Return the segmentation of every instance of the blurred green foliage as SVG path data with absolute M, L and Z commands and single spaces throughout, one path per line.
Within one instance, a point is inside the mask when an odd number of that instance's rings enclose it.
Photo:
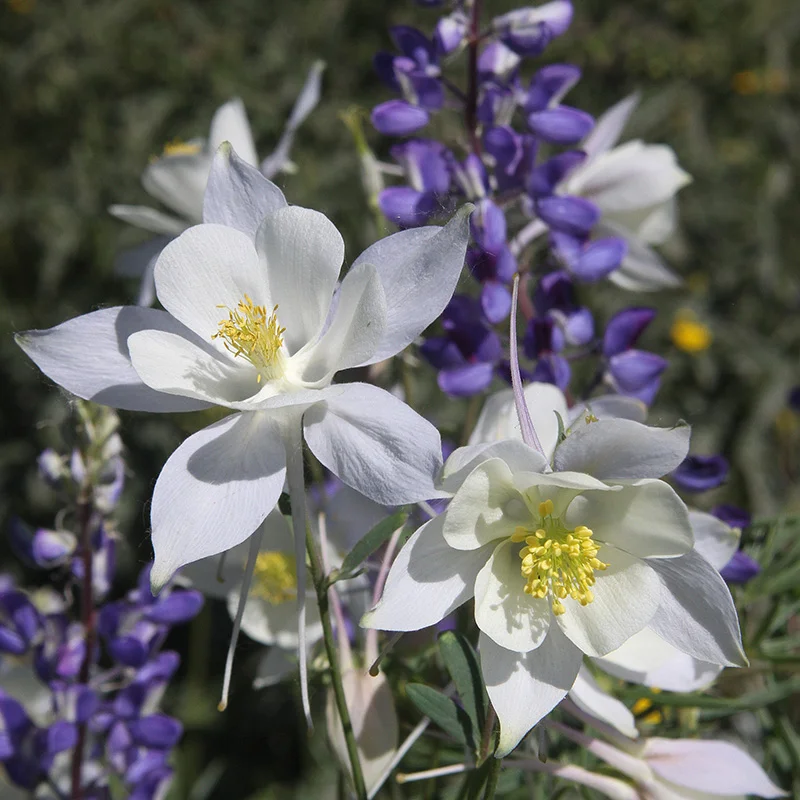
M 313 60 L 327 61 L 322 104 L 300 130 L 293 154 L 298 172 L 279 181 L 290 201 L 323 210 L 343 230 L 351 256 L 389 228 L 376 232 L 358 179 L 358 158 L 340 113 L 353 106 L 367 109 L 389 96 L 370 70 L 373 52 L 390 46 L 386 27 L 403 21 L 430 30 L 437 13 L 401 0 L 341 0 L 190 2 L 151 0 L 2 0 L 0 11 L 0 360 L 5 383 L 0 410 L 0 527 L 15 513 L 45 524 L 56 506 L 33 476 L 36 454 L 53 441 L 66 412 L 62 397 L 12 343 L 12 330 L 47 327 L 99 306 L 122 303 L 134 296 L 135 287 L 111 273 L 116 251 L 143 238 L 105 213 L 111 202 L 148 202 L 138 178 L 144 166 L 166 141 L 206 134 L 213 110 L 232 95 L 244 98 L 262 157 L 270 151 Z M 800 5 L 794 0 L 578 0 L 573 29 L 546 52 L 546 61 L 572 60 L 585 72 L 569 101 L 596 114 L 637 88 L 644 98 L 627 134 L 670 144 L 695 181 L 679 195 L 681 230 L 665 254 L 686 280 L 685 290 L 636 298 L 609 287 L 591 290 L 602 320 L 626 303 L 656 305 L 662 313 L 642 344 L 672 359 L 652 419 L 665 425 L 682 416 L 693 424 L 695 453 L 723 452 L 735 467 L 728 485 L 702 498 L 704 506 L 723 501 L 745 506 L 761 517 L 800 509 L 800 417 L 786 408 L 787 389 L 800 382 L 800 66 Z M 180 796 L 186 796 L 186 782 L 215 752 L 226 770 L 225 798 L 245 796 L 272 779 L 293 779 L 302 772 L 303 734 L 292 725 L 293 699 L 282 689 L 258 696 L 246 691 L 222 720 L 199 716 L 182 750 Z M 130 451 L 131 485 L 120 525 L 131 543 L 129 567 L 149 557 L 144 505 L 159 467 L 185 433 L 202 422 L 127 415 L 121 432 Z M 200 671 L 192 658 L 179 709 L 209 707 L 208 680 L 218 669 L 225 643 L 224 610 L 210 609 L 194 632 L 214 655 Z M 693 356 L 670 344 L 669 327 L 677 309 L 690 309 L 713 332 L 711 347 Z M 777 728 L 798 722 L 797 697 L 784 707 Z M 508 0 L 486 0 L 487 15 L 514 7 Z M 375 152 L 385 156 L 389 143 L 368 131 Z M 798 661 L 793 641 L 777 654 Z M 309 758 L 319 761 L 318 735 Z M 265 717 L 277 720 L 277 730 L 263 724 Z M 310 787 L 296 796 L 318 796 Z

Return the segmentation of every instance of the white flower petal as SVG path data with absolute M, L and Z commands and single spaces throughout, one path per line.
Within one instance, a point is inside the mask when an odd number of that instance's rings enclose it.
M 551 625 L 548 635 L 539 647 L 525 654 L 512 652 L 499 646 L 483 633 L 478 637 L 482 671 L 489 697 L 500 721 L 500 736 L 496 757 L 506 757 L 527 733 L 536 724 L 562 700 L 574 683 L 582 662 L 581 652 L 563 635 L 557 625 Z
M 649 625 L 657 634 L 683 652 L 710 663 L 731 666 L 742 666 L 748 663 L 743 651 L 737 614 L 729 589 L 717 571 L 695 550 L 675 559 L 653 559 L 648 562 L 657 573 L 663 585 L 660 607 Z
M 155 280 L 158 299 L 169 313 L 193 331 L 204 341 L 212 341 L 211 337 L 218 332 L 220 320 L 227 318 L 227 309 L 235 309 L 247 294 L 255 305 L 265 305 L 270 312 L 272 306 L 267 288 L 266 278 L 251 239 L 244 233 L 222 225 L 202 224 L 190 228 L 165 247 L 158 260 L 155 269 Z M 218 340 L 214 340 L 219 350 L 224 351 L 224 345 Z
M 687 509 L 672 487 L 660 480 L 645 480 L 621 487 L 614 493 L 588 492 L 575 499 L 568 509 L 566 521 L 571 528 L 583 524 L 592 530 L 596 540 L 612 545 L 641 558 L 666 558 L 679 556 L 691 550 L 694 542 Z
M 210 171 L 203 204 L 203 222 L 219 224 L 234 228 L 254 239 L 257 231 L 266 216 L 287 205 L 282 191 L 252 166 L 238 155 L 229 143 L 223 143 L 214 156 Z
M 566 425 L 568 410 L 566 400 L 560 389 L 552 384 L 533 382 L 523 389 L 532 422 L 547 459 L 551 457 L 557 441 L 558 433 L 558 413 Z M 508 439 L 522 440 L 519 422 L 514 403 L 513 390 L 509 389 L 498 392 L 488 397 L 469 440 L 469 445 Z
M 682 279 L 669 269 L 659 255 L 632 231 L 625 227 L 604 219 L 597 228 L 598 235 L 612 235 L 625 237 L 628 246 L 627 253 L 620 267 L 609 274 L 609 280 L 620 288 L 630 291 L 655 291 L 679 287 L 682 283 Z
M 395 233 L 373 244 L 356 259 L 355 264 L 366 262 L 377 267 L 385 292 L 388 313 L 387 326 L 383 340 L 377 350 L 364 364 L 370 364 L 389 358 L 402 350 L 432 322 L 440 315 L 452 296 L 463 267 L 467 243 L 469 239 L 469 216 L 473 207 L 465 206 L 443 228 L 433 227 L 418 228 Z
M 329 387 L 340 391 L 336 396 L 326 395 L 327 400 L 310 408 L 304 418 L 305 438 L 312 451 L 320 461 L 346 484 L 379 503 L 390 505 L 409 503 L 441 496 L 433 483 L 442 465 L 440 436 L 436 428 L 401 401 L 382 389 L 367 384 L 353 383 Z
M 646 404 L 635 398 L 622 395 L 608 394 L 592 398 L 584 403 L 571 407 L 565 420 L 566 425 L 580 427 L 579 423 L 584 424 L 586 415 L 591 414 L 598 419 L 613 418 L 629 419 L 641 423 L 646 422 L 648 410 Z
M 332 321 L 319 340 L 309 345 L 291 359 L 290 367 L 297 372 L 297 381 L 307 386 L 324 385 L 330 382 L 335 372 L 355 366 L 368 357 L 378 345 L 385 329 L 386 319 L 386 303 L 382 286 L 375 267 L 363 263 L 351 269 L 342 283 Z
M 645 478 L 660 478 L 675 469 L 686 457 L 689 448 L 690 428 L 684 424 L 671 429 L 652 427 L 626 419 L 605 419 L 579 427 L 557 447 L 554 457 L 554 470 L 583 472 L 605 481 L 635 480 Z
M 208 407 L 207 403 L 187 398 L 181 398 L 158 392 L 145 385 L 132 365 L 127 343 L 129 337 L 137 331 L 152 330 L 181 334 L 189 332 L 168 314 L 158 310 L 136 307 L 116 307 L 96 311 L 67 321 L 51 329 L 26 331 L 15 335 L 16 342 L 49 378 L 73 394 L 84 399 L 121 409 L 156 412 L 192 411 Z
M 154 209 L 144 206 L 116 204 L 108 208 L 109 213 L 120 220 L 134 226 L 157 234 L 176 235 L 181 233 L 187 226 L 186 222 Z
M 444 466 L 441 477 L 441 486 L 444 491 L 455 493 L 474 469 L 484 462 L 494 458 L 501 458 L 513 471 L 534 472 L 542 471 L 548 466 L 545 458 L 537 451 L 519 440 L 510 439 L 502 441 L 468 445 L 457 449 L 451 454 Z
M 233 414 L 189 437 L 171 456 L 160 473 L 154 491 L 151 514 L 153 543 L 155 557 L 151 580 L 154 587 L 160 587 L 183 565 L 231 549 L 249 537 L 275 506 L 282 490 L 285 477 L 286 463 L 283 441 L 268 417 L 264 413 Z
M 196 223 L 202 220 L 203 197 L 211 162 L 211 156 L 203 151 L 195 154 L 166 155 L 156 159 L 147 166 L 142 176 L 142 184 L 147 192 L 190 223 Z
M 472 550 L 499 539 L 511 536 L 517 527 L 530 519 L 530 514 L 519 491 L 514 486 L 513 475 L 507 464 L 501 458 L 493 458 L 482 463 L 471 471 L 451 501 L 445 513 L 444 535 L 450 546 L 458 550 Z
M 293 599 L 277 604 L 273 604 L 251 593 L 246 602 L 241 622 L 241 630 L 253 640 L 266 645 L 275 645 L 286 650 L 296 650 L 299 643 L 297 605 Z M 306 604 L 306 642 L 309 647 L 322 638 L 322 627 L 316 602 L 311 601 Z M 227 599 L 227 606 L 231 619 L 235 618 L 240 598 L 239 589 L 229 592 Z
M 648 626 L 625 641 L 620 647 L 603 657 L 595 659 L 595 663 L 611 675 L 636 684 L 668 691 L 685 692 L 696 691 L 707 688 L 721 672 L 722 667 L 698 660 L 680 651 L 657 635 Z
M 391 567 L 381 600 L 361 621 L 363 627 L 394 631 L 412 631 L 434 625 L 473 596 L 475 578 L 491 554 L 491 546 L 479 550 L 466 552 L 454 551 L 445 541 L 442 534 L 442 515 L 421 526 L 401 549 Z
M 139 376 L 152 389 L 172 395 L 194 398 L 220 405 L 227 405 L 245 400 L 258 390 L 257 373 L 254 367 L 242 359 L 237 363 L 217 352 L 210 346 L 206 346 L 190 334 L 186 336 L 157 330 L 147 330 L 133 334 L 128 341 L 132 363 Z
M 646 741 L 643 756 L 653 771 L 660 777 L 674 784 L 714 796 L 734 796 L 755 795 L 766 798 L 780 797 L 787 794 L 773 783 L 754 759 L 746 752 L 732 743 L 716 740 L 680 739 L 669 739 L 653 737 Z
M 230 142 L 238 155 L 247 163 L 253 166 L 258 165 L 258 159 L 252 135 L 251 129 L 243 102 L 240 98 L 234 98 L 218 108 L 213 116 L 209 133 L 208 146 L 210 153 L 214 154 L 223 142 Z
M 619 139 L 623 130 L 640 99 L 638 93 L 634 93 L 612 106 L 598 118 L 593 129 L 583 142 L 581 148 L 587 155 L 588 161 L 607 151 L 614 146 Z
M 721 520 L 710 514 L 694 510 L 689 510 L 689 519 L 695 541 L 695 548 L 717 571 L 721 571 L 738 549 L 741 537 L 741 530 L 732 528 Z
M 609 565 L 607 570 L 595 572 L 596 584 L 591 588 L 595 599 L 586 606 L 581 606 L 579 602 L 567 597 L 563 602 L 567 610 L 554 618 L 568 638 L 584 653 L 591 656 L 602 656 L 620 647 L 624 641 L 647 625 L 657 611 L 661 597 L 660 584 L 657 576 L 647 563 L 625 552 L 608 547 L 601 547 L 597 557 Z
M 286 331 L 283 339 L 290 353 L 294 354 L 318 336 L 327 317 L 344 257 L 344 242 L 338 230 L 326 216 L 316 211 L 295 206 L 290 206 L 279 210 L 264 219 L 256 235 L 256 245 L 263 269 L 266 268 L 272 302 L 279 306 L 279 319 L 285 320 Z
M 670 199 L 674 194 L 691 181 L 691 177 L 679 167 L 674 151 L 666 145 L 652 145 L 634 139 L 595 158 L 582 169 L 579 176 L 572 175 L 569 182 L 571 192 L 578 193 L 595 203 L 605 215 L 650 207 Z
M 316 106 L 320 100 L 322 74 L 325 68 L 325 62 L 318 60 L 312 65 L 302 89 L 296 100 L 289 119 L 274 152 L 261 162 L 260 170 L 266 177 L 270 178 L 285 168 L 288 172 L 289 155 L 296 130 Z
M 579 673 L 569 693 L 570 699 L 583 711 L 608 724 L 625 736 L 634 739 L 639 736 L 633 715 L 623 703 L 602 690 L 586 666 L 582 665 Z
M 539 647 L 546 636 L 551 623 L 551 612 L 548 600 L 533 598 L 523 592 L 527 580 L 521 575 L 519 552 L 522 545 L 504 542 L 497 546 L 487 563 L 478 574 L 475 583 L 475 617 L 478 627 L 498 645 L 508 650 L 524 653 Z

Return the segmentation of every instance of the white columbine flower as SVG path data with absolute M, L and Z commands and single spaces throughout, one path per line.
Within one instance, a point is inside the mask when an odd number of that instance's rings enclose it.
M 169 241 L 190 226 L 203 221 L 203 198 L 214 155 L 223 142 L 229 142 L 242 160 L 255 167 L 259 165 L 254 140 L 243 102 L 237 97 L 219 107 L 212 118 L 208 138 L 166 144 L 162 156 L 153 159 L 142 174 L 142 185 L 149 195 L 169 209 L 168 213 L 146 206 L 117 204 L 110 206 L 109 212 L 120 220 L 159 236 L 122 253 L 116 265 L 119 273 L 142 278 L 138 303 L 142 305 L 152 305 L 155 299 L 155 288 L 153 284 L 153 270 L 158 254 Z M 324 62 L 316 62 L 311 69 L 275 151 L 261 163 L 260 170 L 265 177 L 271 178 L 282 170 L 291 171 L 289 153 L 296 129 L 318 103 Z
M 474 595 L 483 678 L 500 722 L 499 756 L 509 753 L 532 726 L 551 710 L 573 686 L 584 656 L 604 657 L 647 626 L 691 654 L 722 664 L 743 664 L 736 612 L 726 585 L 711 565 L 692 549 L 693 541 L 686 505 L 660 477 L 674 469 L 688 453 L 689 428 L 656 429 L 629 419 L 608 419 L 579 424 L 554 450 L 551 463 L 538 451 L 516 439 L 470 446 L 455 451 L 444 466 L 442 486 L 454 494 L 447 510 L 418 530 L 401 551 L 390 572 L 382 600 L 362 621 L 366 626 L 395 631 L 417 629 L 434 624 Z
M 595 775 L 582 770 L 574 771 L 563 776 L 598 789 L 614 800 L 739 800 L 751 795 L 767 798 L 786 796 L 785 792 L 773 783 L 761 767 L 747 752 L 730 742 L 718 740 L 650 738 L 632 742 L 615 737 L 613 745 L 561 725 L 554 725 L 557 729 L 581 746 L 632 779 L 636 789 L 616 780 L 598 782 Z
M 566 194 L 582 196 L 596 204 L 603 214 L 597 230 L 599 234 L 621 236 L 627 241 L 628 249 L 621 266 L 609 275 L 609 279 L 622 288 L 637 291 L 651 291 L 678 285 L 681 281 L 668 268 L 651 246 L 663 244 L 675 229 L 675 194 L 692 179 L 678 164 L 674 151 L 668 145 L 655 145 L 633 140 L 615 146 L 638 101 L 638 95 L 632 95 L 606 111 L 581 146 L 587 155 L 586 160 L 569 174 L 557 189 Z
M 430 227 L 400 232 L 375 243 L 356 260 L 339 287 L 338 280 L 344 254 L 343 238 L 328 219 L 316 211 L 287 205 L 280 190 L 223 144 L 212 166 L 204 207 L 204 223 L 188 229 L 165 248 L 155 267 L 156 290 L 165 311 L 136 307 L 105 308 L 46 330 L 18 334 L 18 344 L 50 378 L 77 396 L 119 408 L 146 411 L 184 411 L 220 406 L 233 413 L 187 439 L 167 461 L 155 486 L 151 514 L 155 559 L 151 582 L 159 589 L 180 566 L 230 549 L 250 537 L 276 504 L 288 474 L 289 491 L 302 490 L 301 437 L 322 463 L 347 484 L 381 504 L 402 504 L 437 496 L 433 481 L 441 465 L 440 436 L 433 426 L 388 392 L 364 383 L 331 385 L 337 371 L 383 360 L 401 351 L 444 310 L 460 275 L 467 243 L 469 207 L 443 228 Z M 301 500 L 292 512 L 303 513 Z
M 723 669 L 722 665 L 698 658 L 679 649 L 648 626 L 627 639 L 622 646 L 603 657 L 592 659 L 595 664 L 616 677 L 649 687 L 682 692 L 694 691 L 708 687 Z M 601 419 L 622 418 L 645 422 L 647 407 L 635 399 L 611 394 L 592 399 L 589 403 L 568 409 L 565 397 L 560 389 L 549 384 L 531 383 L 524 390 L 534 425 L 548 459 L 552 457 L 558 437 L 558 416 L 569 426 L 583 426 L 587 417 Z M 629 737 L 637 737 L 633 716 L 626 706 L 602 691 L 584 666 L 569 693 L 570 698 L 583 710 L 604 721 Z M 694 538 L 694 548 L 717 572 L 725 565 L 738 547 L 739 534 L 711 514 L 689 510 L 689 520 Z M 522 439 L 511 390 L 503 390 L 487 398 L 470 440 L 473 445 L 509 438 Z

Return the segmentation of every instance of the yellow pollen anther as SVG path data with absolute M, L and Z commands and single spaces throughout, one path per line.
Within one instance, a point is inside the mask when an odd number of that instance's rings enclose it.
M 174 139 L 164 145 L 163 152 L 163 156 L 190 155 L 195 155 L 201 151 L 201 145 L 198 143 L 185 142 L 179 139 Z
M 221 338 L 227 350 L 237 357 L 242 356 L 258 369 L 257 382 L 261 382 L 262 378 L 272 379 L 282 372 L 280 364 L 281 348 L 283 344 L 282 334 L 287 330 L 279 325 L 277 318 L 277 304 L 273 309 L 272 313 L 268 318 L 265 306 L 255 306 L 250 297 L 246 294 L 235 310 L 223 305 L 218 307 L 227 309 L 230 317 L 226 320 L 220 320 L 218 332 L 212 335 L 212 339 Z
M 293 554 L 276 551 L 260 552 L 256 560 L 250 594 L 266 601 L 273 605 L 278 605 L 297 597 L 297 576 L 296 565 Z
M 559 519 L 551 517 L 555 507 L 550 499 L 538 504 L 541 527 L 532 530 L 519 525 L 512 535 L 511 542 L 526 543 L 519 551 L 521 575 L 526 579 L 524 590 L 526 594 L 539 599 L 550 598 L 553 612 L 557 615 L 566 613 L 566 607 L 561 601 L 569 597 L 586 607 L 594 598 L 591 588 L 596 582 L 593 572 L 607 569 L 608 565 L 598 559 L 599 545 L 592 539 L 593 533 L 586 525 L 580 525 L 571 530 L 566 528 Z
M 708 349 L 712 341 L 712 335 L 710 329 L 690 313 L 685 311 L 678 314 L 670 329 L 670 336 L 675 346 L 682 351 L 692 354 L 701 352 Z

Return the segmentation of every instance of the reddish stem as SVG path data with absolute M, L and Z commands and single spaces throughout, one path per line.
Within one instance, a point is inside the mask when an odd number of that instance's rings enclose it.
M 468 80 L 467 99 L 465 109 L 465 122 L 473 153 L 480 156 L 482 148 L 478 133 L 477 107 L 478 101 L 478 55 L 479 43 L 481 38 L 479 30 L 482 0 L 473 0 L 468 39 Z
M 79 682 L 85 685 L 89 683 L 91 665 L 96 643 L 96 613 L 93 594 L 93 553 L 91 539 L 91 527 L 92 507 L 90 492 L 83 489 L 77 504 L 77 515 L 79 528 L 83 569 L 81 593 L 81 613 L 85 636 L 85 651 L 79 674 Z M 87 722 L 78 725 L 78 738 L 72 755 L 71 770 L 71 800 L 82 800 L 83 795 L 82 778 L 82 767 L 87 735 Z

